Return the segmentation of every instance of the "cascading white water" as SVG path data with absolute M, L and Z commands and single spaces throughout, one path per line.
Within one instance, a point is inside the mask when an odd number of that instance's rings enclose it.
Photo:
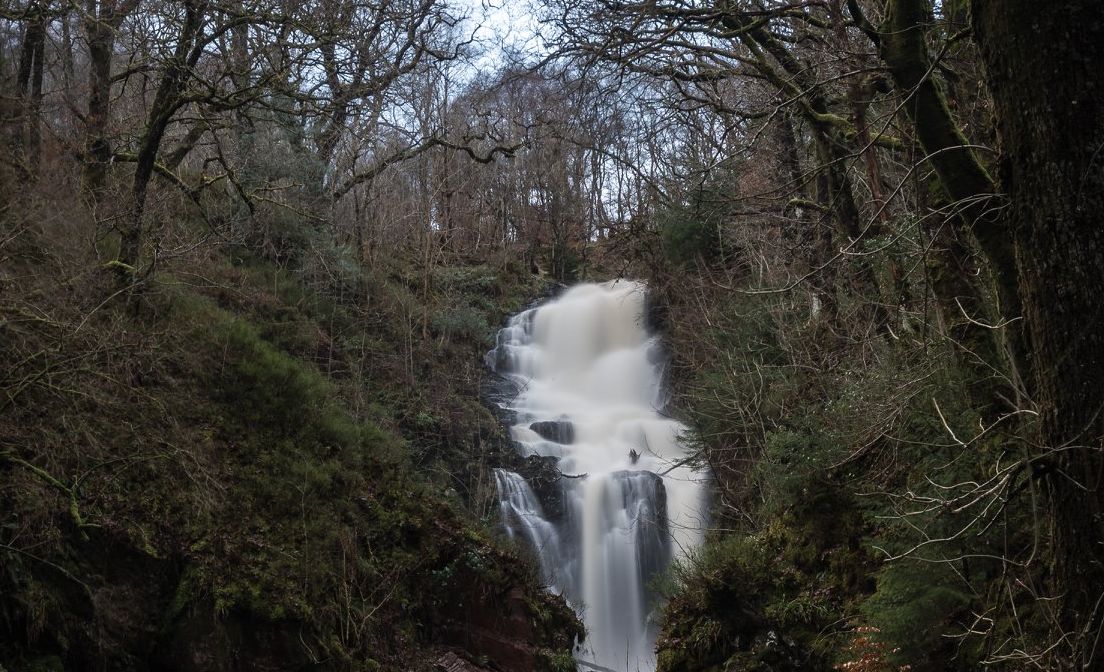
M 683 464 L 688 454 L 680 439 L 686 427 L 660 414 L 664 399 L 658 343 L 645 327 L 645 286 L 634 282 L 577 285 L 556 299 L 515 316 L 499 333 L 496 348 L 488 354 L 488 364 L 518 387 L 516 394 L 501 404 L 515 415 L 511 434 L 522 454 L 557 458 L 563 509 L 552 519 L 546 515 L 531 486 L 516 473 L 498 469 L 496 476 L 504 525 L 511 537 L 523 537 L 536 552 L 549 588 L 564 595 L 587 627 L 587 640 L 577 653 L 578 662 L 626 672 L 649 671 L 655 668 L 650 578 L 699 544 L 704 524 L 705 475 Z
M 559 535 L 554 525 L 545 518 L 537 497 L 523 477 L 513 472 L 500 469 L 495 471 L 496 485 L 500 499 L 500 508 L 503 524 L 510 538 L 517 538 L 520 534 L 542 559 L 541 563 L 547 585 L 555 592 L 560 592 L 555 571 L 563 562 L 559 541 Z

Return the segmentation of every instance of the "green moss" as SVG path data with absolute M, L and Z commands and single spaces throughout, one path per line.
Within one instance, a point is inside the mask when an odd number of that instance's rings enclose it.
M 574 658 L 570 652 L 558 652 L 547 656 L 546 661 L 546 665 L 549 672 L 574 672 L 578 669 Z
M 25 668 L 26 672 L 61 672 L 66 669 L 60 657 L 51 655 L 33 658 L 27 661 Z
M 176 624 L 186 609 L 195 599 L 194 573 L 187 569 L 180 577 L 164 612 L 161 624 L 161 630 L 163 634 L 168 634 Z

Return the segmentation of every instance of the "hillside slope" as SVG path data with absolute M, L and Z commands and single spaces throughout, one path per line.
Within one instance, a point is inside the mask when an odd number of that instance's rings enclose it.
M 327 246 L 280 265 L 230 247 L 198 254 L 158 274 L 140 297 L 113 296 L 114 279 L 70 232 L 44 226 L 33 211 L 21 213 L 0 249 L 0 373 L 6 393 L 0 404 L 0 669 L 341 670 L 428 669 L 446 649 L 494 670 L 565 669 L 578 624 L 565 605 L 542 590 L 530 565 L 490 534 L 493 489 L 486 467 L 509 449 L 501 429 L 478 396 L 482 357 L 496 323 L 541 290 L 529 273 L 454 259 L 427 269 L 396 258 L 386 268 L 364 269 L 344 250 Z

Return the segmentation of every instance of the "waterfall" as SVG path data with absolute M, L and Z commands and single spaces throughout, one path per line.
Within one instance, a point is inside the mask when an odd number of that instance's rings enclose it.
M 523 456 L 554 461 L 561 476 L 554 485 L 563 504 L 553 517 L 540 496 L 517 472 L 495 471 L 504 528 L 511 537 L 523 539 L 534 550 L 549 588 L 565 597 L 587 627 L 587 639 L 575 653 L 582 669 L 594 666 L 624 672 L 652 671 L 655 667 L 654 596 L 650 588 L 651 579 L 700 543 L 704 523 L 705 475 L 683 464 L 688 453 L 680 438 L 687 428 L 661 414 L 664 402 L 659 344 L 645 327 L 645 287 L 637 282 L 576 285 L 554 300 L 516 315 L 498 334 L 496 346 L 487 356 L 487 363 L 515 388 L 498 402 L 512 417 L 511 435 Z
M 558 532 L 553 524 L 545 519 L 538 499 L 526 481 L 519 474 L 501 469 L 495 470 L 496 484 L 499 495 L 502 521 L 509 537 L 515 539 L 520 535 L 537 554 L 541 561 L 542 572 L 545 582 L 554 593 L 563 591 L 556 577 L 563 560 L 560 549 Z

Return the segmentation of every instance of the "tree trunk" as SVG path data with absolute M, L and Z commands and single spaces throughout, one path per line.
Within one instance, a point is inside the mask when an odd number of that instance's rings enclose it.
M 737 32 L 737 38 L 755 54 L 768 53 L 789 77 L 781 78 L 759 58 L 759 68 L 766 78 L 801 101 L 799 107 L 809 123 L 813 135 L 821 170 L 826 174 L 829 198 L 826 204 L 835 217 L 840 237 L 850 244 L 868 236 L 854 198 L 852 182 L 848 172 L 854 149 L 838 128 L 829 121 L 829 106 L 823 90 L 813 78 L 811 69 L 807 67 L 782 43 L 749 16 L 737 12 L 724 14 L 721 19 L 725 26 Z M 856 255 L 847 269 L 855 295 L 862 301 L 860 316 L 864 328 L 872 327 L 874 332 L 884 333 L 889 325 L 888 313 L 877 278 L 866 256 Z
M 837 267 L 832 261 L 834 246 L 830 204 L 831 195 L 826 174 L 822 171 L 817 175 L 816 182 L 817 201 L 821 206 L 810 228 L 809 243 L 811 250 L 811 266 L 815 271 L 810 279 L 817 301 L 814 305 L 813 315 L 822 314 L 829 325 L 834 325 L 838 318 L 838 301 L 836 293 L 837 281 Z
M 140 0 L 87 0 L 84 12 L 84 24 L 89 60 L 89 87 L 88 110 L 85 121 L 85 152 L 83 172 L 83 186 L 94 208 L 98 208 L 103 197 L 112 153 L 108 132 L 112 83 L 111 72 L 116 32 L 126 17 L 138 7 Z
M 792 118 L 788 110 L 780 110 L 775 123 L 775 139 L 779 147 L 779 165 L 776 180 L 795 196 L 797 203 L 786 207 L 785 214 L 794 217 L 795 223 L 791 230 L 785 230 L 784 234 L 803 255 L 810 269 L 816 269 L 828 263 L 832 248 L 832 233 L 829 218 L 830 196 L 825 173 L 821 171 L 816 175 L 813 194 L 809 193 L 808 178 L 802 174 Z M 835 282 L 831 267 L 825 267 L 818 271 L 814 270 L 809 278 L 813 303 L 811 313 L 824 315 L 829 323 L 834 323 L 838 315 L 835 293 Z
M 1008 233 L 1015 242 L 1019 284 L 1024 306 L 1034 398 L 1041 414 L 1039 444 L 1047 451 L 1049 502 L 1056 525 L 1056 588 L 1071 659 L 1062 667 L 1098 670 L 1104 654 L 1099 644 L 1104 576 L 1104 315 L 1104 229 L 1101 223 L 1104 199 L 1104 6 L 1097 0 L 1073 0 L 1057 5 L 1029 0 L 1007 0 L 1001 3 L 973 0 L 973 27 L 986 67 L 988 84 L 994 101 L 1001 145 L 1000 182 L 1011 202 L 1005 212 Z
M 40 159 L 41 149 L 41 139 L 40 122 L 44 69 L 43 64 L 46 27 L 45 8 L 35 2 L 28 11 L 28 18 L 20 53 L 18 79 L 21 108 L 20 113 L 21 121 L 18 146 L 29 174 L 34 175 Z
M 849 163 L 850 153 L 833 129 L 817 128 L 814 124 L 813 129 L 821 171 L 825 174 L 827 191 L 819 197 L 826 210 L 834 214 L 841 240 L 839 248 L 843 248 L 865 237 L 869 238 L 854 198 L 852 182 L 849 173 Z M 863 302 L 860 315 L 865 327 L 870 327 L 872 332 L 883 333 L 889 325 L 889 316 L 876 275 L 868 257 L 858 254 L 849 260 L 847 271 L 854 294 Z M 836 254 L 836 250 L 831 250 L 830 254 Z
M 132 184 L 132 201 L 133 209 L 129 225 L 123 230 L 119 261 L 133 269 L 138 269 L 143 233 L 144 210 L 149 184 L 157 167 L 157 158 L 162 140 L 172 118 L 181 105 L 181 96 L 186 86 L 192 70 L 201 53 L 196 47 L 196 42 L 201 32 L 205 18 L 206 2 L 199 0 L 187 0 L 185 4 L 186 14 L 173 55 L 166 62 L 159 85 L 150 108 L 147 124 L 139 145 Z
M 86 17 L 85 27 L 89 56 L 89 93 L 85 135 L 84 187 L 94 206 L 98 206 L 106 188 L 107 172 L 111 156 L 111 149 L 107 134 L 107 126 L 110 112 L 111 70 L 114 45 L 115 27 L 107 20 L 96 16 L 93 2 L 93 6 Z
M 110 75 L 113 45 L 113 31 L 96 25 L 89 25 L 87 35 L 90 62 L 89 69 L 89 93 L 86 132 L 86 156 L 84 168 L 84 181 L 85 189 L 95 204 L 99 203 L 106 185 L 107 171 L 110 160 L 111 150 L 106 131 L 110 105 Z
M 1000 395 L 1019 390 L 1019 363 L 1023 358 L 1024 339 L 1019 321 L 1022 309 L 1016 287 L 1013 245 L 993 206 L 994 182 L 958 127 L 936 78 L 925 35 L 933 20 L 930 0 L 889 0 L 884 21 L 878 33 L 866 26 L 899 91 L 907 98 L 902 106 L 914 128 L 919 142 L 955 214 L 937 232 L 931 263 L 933 287 L 948 335 L 967 353 L 963 359 L 981 380 L 973 399 L 984 408 L 983 415 L 992 416 L 1007 407 Z M 970 252 L 973 240 L 985 252 L 989 273 L 975 273 Z M 849 8 L 860 25 L 866 24 L 857 3 L 849 1 Z M 997 371 L 1013 383 L 1009 386 L 998 382 Z M 985 323 L 1007 325 L 1002 329 L 985 328 Z

